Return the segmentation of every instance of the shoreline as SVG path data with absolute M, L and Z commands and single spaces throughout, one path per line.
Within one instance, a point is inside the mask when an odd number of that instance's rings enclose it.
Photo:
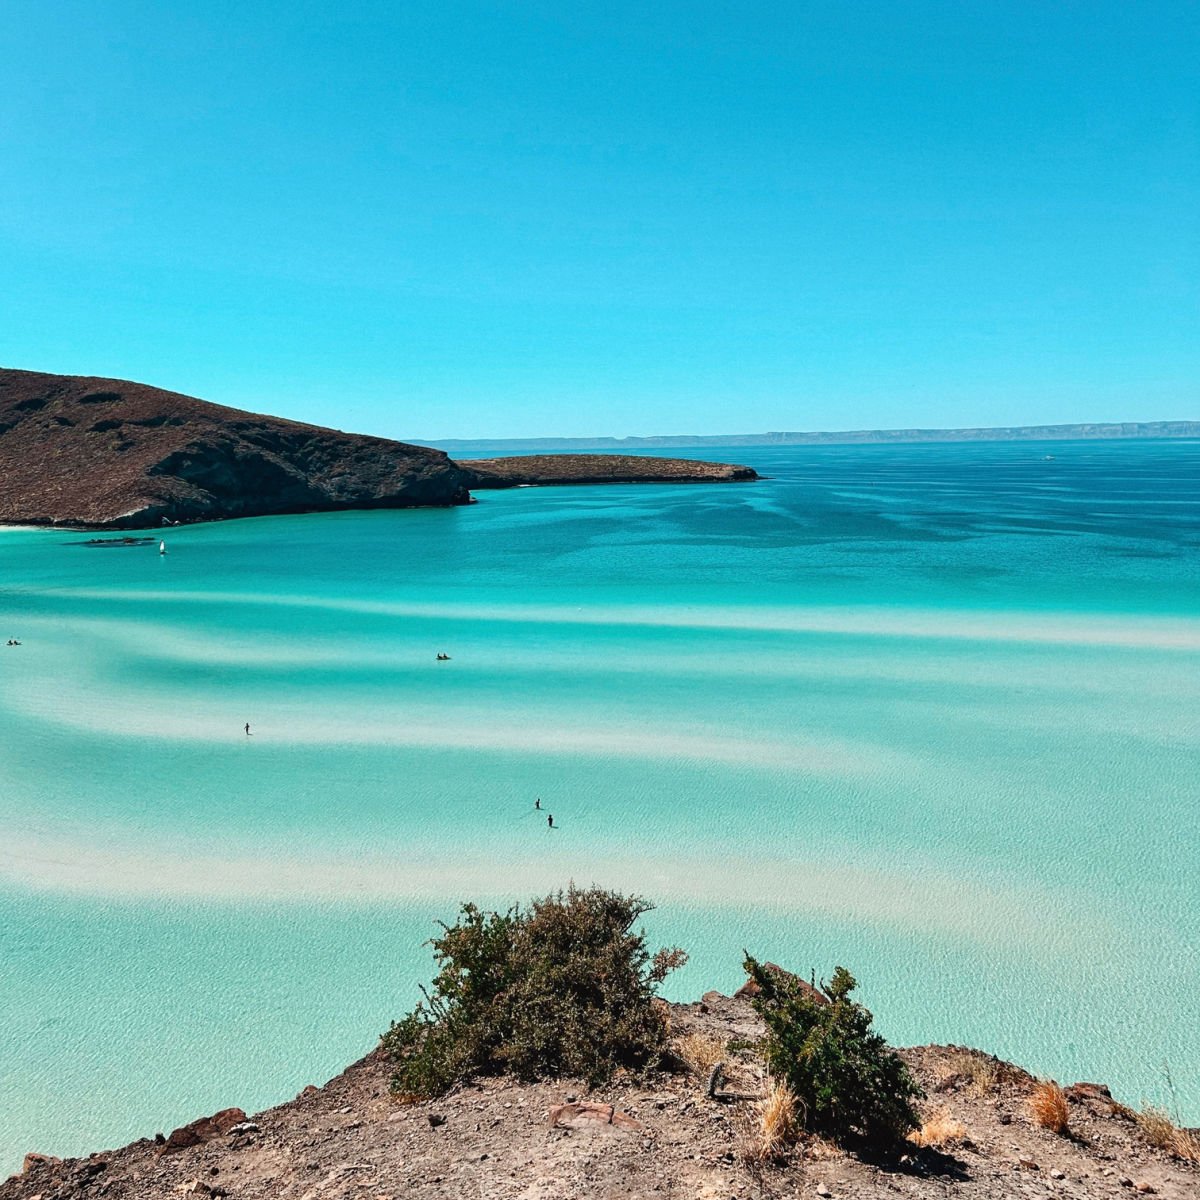
M 174 519 L 163 523 L 129 524 L 128 519 L 138 514 L 128 513 L 105 521 L 92 523 L 66 518 L 19 518 L 8 516 L 0 525 L 0 531 L 32 530 L 86 534 L 130 534 L 156 538 L 168 536 L 172 530 L 211 524 L 269 518 L 383 511 L 446 510 L 468 507 L 480 503 L 472 494 L 463 500 L 445 504 L 363 504 L 314 508 L 302 507 L 251 513 L 222 513 Z M 469 486 L 472 491 L 514 490 L 529 488 L 637 485 L 692 485 L 759 482 L 767 478 L 748 467 L 683 459 L 663 459 L 643 460 L 631 455 L 630 461 L 666 462 L 684 466 L 721 468 L 710 473 L 703 470 L 673 474 L 642 474 L 632 471 L 594 477 L 550 470 L 541 475 L 531 474 L 509 479 L 500 471 L 477 472 L 485 460 L 469 460 L 456 464 L 473 476 Z M 566 459 L 585 456 L 561 455 Z

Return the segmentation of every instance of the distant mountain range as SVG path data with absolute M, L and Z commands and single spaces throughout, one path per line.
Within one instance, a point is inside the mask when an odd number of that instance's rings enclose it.
M 693 435 L 670 435 L 616 438 L 440 439 L 433 444 L 451 451 L 468 447 L 521 448 L 544 450 L 604 450 L 652 448 L 717 446 L 721 447 L 820 444 L 849 444 L 939 442 L 1145 439 L 1200 438 L 1200 421 L 1172 421 L 1068 424 L 980 428 L 871 430 L 816 432 L 777 432 L 697 436 Z

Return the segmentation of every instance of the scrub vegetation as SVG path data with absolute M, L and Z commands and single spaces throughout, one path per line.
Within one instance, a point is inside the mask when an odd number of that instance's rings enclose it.
M 569 1076 L 595 1086 L 621 1074 L 636 1076 L 682 1064 L 697 1075 L 707 1075 L 728 1051 L 722 1039 L 694 1033 L 671 1040 L 665 1008 L 655 993 L 668 974 L 687 960 L 683 950 L 668 947 L 652 955 L 636 922 L 653 907 L 641 897 L 573 886 L 502 914 L 464 903 L 456 920 L 431 941 L 438 972 L 415 1009 L 393 1024 L 382 1041 L 394 1064 L 393 1093 L 414 1100 L 441 1095 L 474 1077 L 507 1073 L 525 1082 Z M 843 967 L 819 990 L 747 956 L 745 968 L 756 990 L 751 1002 L 768 1031 L 756 1049 L 771 1077 L 765 1097 L 755 1105 L 746 1157 L 763 1161 L 777 1157 L 802 1131 L 836 1141 L 895 1145 L 921 1124 L 913 1104 L 922 1094 L 902 1061 L 872 1028 L 872 1013 L 850 997 L 856 982 Z
M 394 1060 L 393 1092 L 413 1098 L 436 1096 L 475 1076 L 508 1072 L 525 1081 L 567 1076 L 598 1084 L 621 1072 L 642 1073 L 661 1064 L 668 1047 L 668 1025 L 661 1007 L 654 1002 L 659 984 L 687 959 L 679 948 L 662 949 L 652 956 L 636 923 L 653 906 L 641 898 L 595 888 L 583 890 L 573 887 L 502 914 L 463 904 L 457 922 L 431 941 L 439 971 L 422 1001 L 384 1035 L 383 1044 Z
M 770 1071 L 792 1088 L 803 1128 L 843 1144 L 859 1140 L 878 1145 L 896 1144 L 921 1123 L 913 1104 L 923 1093 L 901 1060 L 872 1027 L 872 1013 L 850 997 L 857 983 L 848 971 L 838 966 L 831 982 L 818 990 L 785 973 L 769 969 L 747 955 L 745 969 L 758 990 L 751 1002 L 767 1027 L 764 1055 Z

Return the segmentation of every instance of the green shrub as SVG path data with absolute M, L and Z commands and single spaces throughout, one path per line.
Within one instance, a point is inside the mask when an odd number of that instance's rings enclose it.
M 409 1096 L 434 1096 L 475 1075 L 509 1071 L 524 1081 L 566 1075 L 599 1084 L 620 1068 L 638 1072 L 657 1065 L 667 1048 L 666 1018 L 652 1005 L 657 985 L 687 958 L 680 949 L 668 949 L 649 956 L 642 932 L 632 930 L 636 921 L 653 907 L 642 899 L 596 888 L 583 890 L 572 887 L 501 915 L 464 903 L 457 922 L 431 941 L 439 971 L 421 1003 L 384 1035 L 383 1044 L 396 1063 L 392 1089 Z
M 786 1080 L 800 1103 L 802 1120 L 808 1129 L 841 1142 L 860 1138 L 874 1144 L 894 1144 L 920 1123 L 912 1102 L 923 1095 L 903 1063 L 880 1036 L 871 1030 L 872 1013 L 849 997 L 857 982 L 842 966 L 836 969 L 831 984 L 820 989 L 825 999 L 795 977 L 766 968 L 747 955 L 745 969 L 761 990 L 751 1001 L 768 1028 L 763 1052 L 773 1074 Z

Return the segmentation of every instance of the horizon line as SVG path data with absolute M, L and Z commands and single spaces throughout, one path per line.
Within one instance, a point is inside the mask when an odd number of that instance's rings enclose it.
M 1151 421 L 1085 422 L 1010 426 L 872 429 L 829 431 L 767 431 L 762 433 L 550 436 L 422 439 L 414 443 L 439 448 L 486 446 L 524 446 L 598 448 L 648 446 L 755 445 L 760 446 L 798 444 L 876 444 L 929 442 L 1184 439 L 1200 437 L 1200 420 L 1176 419 Z

